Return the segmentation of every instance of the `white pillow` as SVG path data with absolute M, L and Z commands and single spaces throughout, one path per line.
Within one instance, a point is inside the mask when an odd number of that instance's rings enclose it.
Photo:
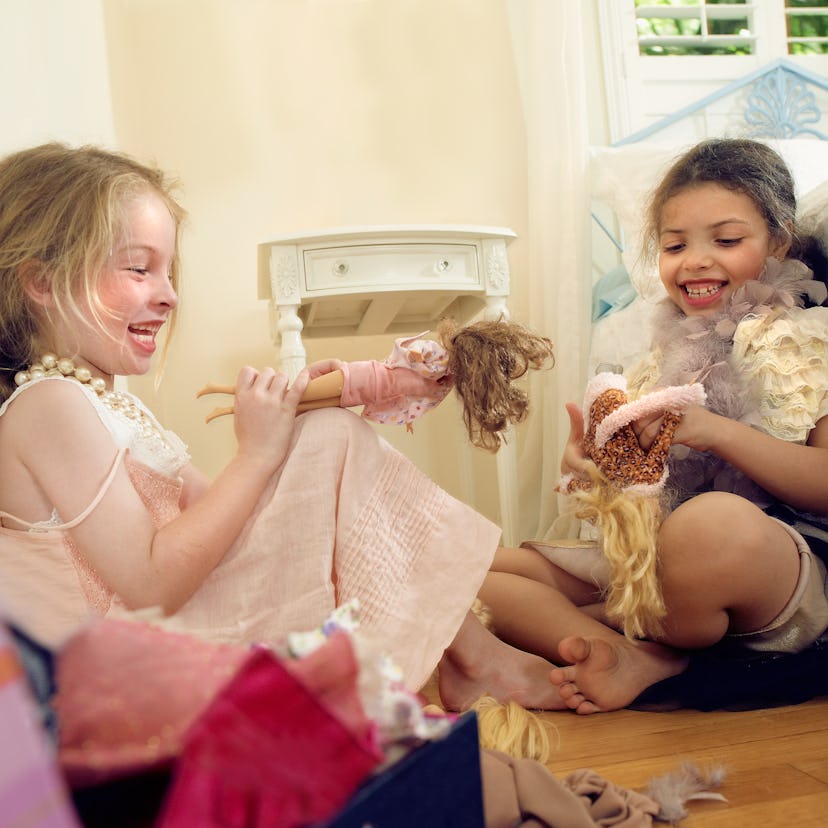
M 641 142 L 617 147 L 590 147 L 591 198 L 610 207 L 617 216 L 621 226 L 623 247 L 622 260 L 638 293 L 647 300 L 660 299 L 664 294 L 655 265 L 645 266 L 641 256 L 645 213 L 650 194 L 660 181 L 670 164 L 693 144 L 681 145 L 652 142 Z M 828 143 L 814 139 L 766 140 L 766 142 L 780 153 L 790 168 L 802 208 L 810 206 L 828 178 Z

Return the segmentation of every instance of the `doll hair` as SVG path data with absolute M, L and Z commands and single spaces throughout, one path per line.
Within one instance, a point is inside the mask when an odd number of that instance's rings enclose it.
M 601 533 L 602 550 L 610 569 L 610 582 L 605 593 L 605 611 L 609 620 L 617 624 L 628 638 L 657 638 L 662 632 L 662 620 L 666 612 L 660 582 L 656 539 L 663 515 L 660 501 L 657 497 L 629 493 L 612 484 L 593 462 L 588 461 L 585 468 L 591 483 L 590 489 L 576 489 L 573 493 L 577 506 L 575 516 L 595 525 Z
M 628 403 L 626 379 L 618 374 L 602 373 L 593 378 L 587 388 L 584 405 L 586 424 L 583 446 L 587 459 L 585 480 L 570 474 L 563 477 L 558 488 L 574 497 L 577 517 L 592 523 L 600 530 L 603 555 L 609 565 L 609 582 L 605 590 L 606 612 L 609 620 L 618 624 L 628 638 L 657 638 L 662 632 L 661 621 L 666 612 L 660 584 L 657 538 L 664 512 L 662 496 L 668 476 L 668 457 L 674 433 L 687 406 L 706 403 L 706 394 L 701 383 L 663 387 Z M 657 437 L 645 452 L 640 445 L 631 424 L 639 417 L 664 411 Z
M 797 225 L 797 201 L 794 181 L 789 168 L 780 154 L 764 142 L 743 138 L 715 138 L 701 141 L 676 159 L 651 195 L 646 213 L 644 258 L 651 262 L 656 258 L 663 211 L 666 202 L 687 189 L 708 183 L 712 183 L 745 195 L 751 199 L 764 219 L 772 239 L 777 242 L 791 241 L 788 257 L 802 260 L 814 273 L 816 279 L 825 282 L 828 278 L 828 260 L 824 228 L 806 226 L 807 222 Z
M 516 323 L 501 319 L 480 321 L 460 328 L 453 319 L 446 318 L 439 323 L 437 331 L 441 343 L 448 353 L 448 374 L 463 405 L 463 420 L 472 444 L 495 453 L 504 439 L 502 432 L 511 424 L 523 421 L 528 413 L 528 393 L 512 384 L 530 369 L 554 366 L 554 353 L 552 340 L 535 333 Z
M 178 231 L 186 214 L 172 195 L 173 185 L 160 170 L 142 164 L 122 154 L 91 146 L 75 148 L 53 142 L 13 153 L 0 161 L 0 402 L 14 391 L 13 375 L 37 359 L 45 349 L 52 347 L 44 327 L 52 313 L 65 320 L 83 303 L 92 309 L 93 317 L 87 324 L 100 324 L 105 311 L 98 295 L 98 278 L 124 226 L 123 209 L 131 198 L 151 190 L 164 201 L 176 226 L 176 246 L 169 273 L 172 286 L 178 293 L 180 272 Z M 36 281 L 52 293 L 54 308 L 36 308 L 27 296 L 26 286 Z M 164 350 L 164 357 L 175 325 L 174 309 Z

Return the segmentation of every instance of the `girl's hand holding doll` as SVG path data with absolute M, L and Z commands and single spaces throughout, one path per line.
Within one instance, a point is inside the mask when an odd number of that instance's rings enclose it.
M 290 387 L 285 373 L 266 368 L 259 372 L 250 367 L 244 367 L 239 373 L 235 389 L 234 426 L 239 455 L 267 465 L 274 471 L 281 465 L 289 448 L 298 404 L 307 386 L 310 377 L 307 369 L 300 372 Z
M 722 429 L 734 421 L 714 413 L 702 406 L 690 406 L 684 412 L 680 423 L 673 434 L 672 442 L 702 452 L 714 450 L 715 438 L 723 433 Z M 659 434 L 663 420 L 663 413 L 646 416 L 633 422 L 633 429 L 643 450 L 648 451 Z

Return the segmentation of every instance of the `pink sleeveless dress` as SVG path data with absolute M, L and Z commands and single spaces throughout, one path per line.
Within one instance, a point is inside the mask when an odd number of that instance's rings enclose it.
M 269 483 L 236 542 L 190 600 L 172 616 L 142 610 L 138 616 L 175 631 L 223 644 L 280 643 L 288 633 L 310 629 L 320 625 L 335 607 L 353 599 L 359 599 L 362 634 L 399 664 L 408 688 L 417 689 L 425 683 L 466 615 L 489 567 L 500 537 L 499 528 L 439 488 L 352 412 L 340 409 L 323 409 L 298 416 L 290 454 Z M 50 522 L 20 530 L 1 512 L 0 541 L 0 606 L 5 615 L 40 642 L 56 648 L 91 616 L 131 616 L 74 545 L 69 530 L 91 513 L 105 492 L 120 462 L 125 463 L 132 482 L 159 527 L 179 514 L 180 472 L 189 459 L 185 445 L 171 432 L 142 430 L 137 423 L 105 407 L 91 390 L 73 383 L 87 395 L 119 449 L 112 473 L 85 512 L 68 520 L 55 514 Z M 1 416 L 33 382 L 18 389 L 0 409 Z

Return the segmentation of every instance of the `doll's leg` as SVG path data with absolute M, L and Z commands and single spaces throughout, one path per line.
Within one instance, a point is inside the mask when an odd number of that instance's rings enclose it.
M 344 371 L 340 370 L 335 370 L 311 379 L 306 388 L 297 409 L 297 413 L 328 407 L 337 407 L 341 405 L 341 398 L 345 381 Z M 233 395 L 236 387 L 229 385 L 222 385 L 210 382 L 196 394 L 197 398 L 211 394 L 220 394 Z M 208 423 L 219 417 L 234 414 L 234 405 L 216 407 L 204 420 Z
M 332 407 L 339 406 L 344 382 L 344 376 L 342 370 L 336 370 L 329 373 L 321 375 L 310 380 L 307 387 L 297 408 L 298 413 L 325 407 Z
M 778 615 L 794 592 L 799 573 L 799 556 L 791 536 L 750 502 L 729 493 L 707 493 L 684 504 L 665 521 L 659 536 L 662 584 L 667 612 L 663 641 L 675 648 L 694 649 L 713 645 L 729 632 L 747 632 L 761 628 Z M 670 668 L 681 664 L 674 652 L 648 642 L 633 642 L 620 636 L 579 635 L 560 641 L 561 658 L 572 665 L 552 671 L 552 678 L 569 706 L 581 713 L 615 709 L 626 705 L 655 680 L 671 675 Z

